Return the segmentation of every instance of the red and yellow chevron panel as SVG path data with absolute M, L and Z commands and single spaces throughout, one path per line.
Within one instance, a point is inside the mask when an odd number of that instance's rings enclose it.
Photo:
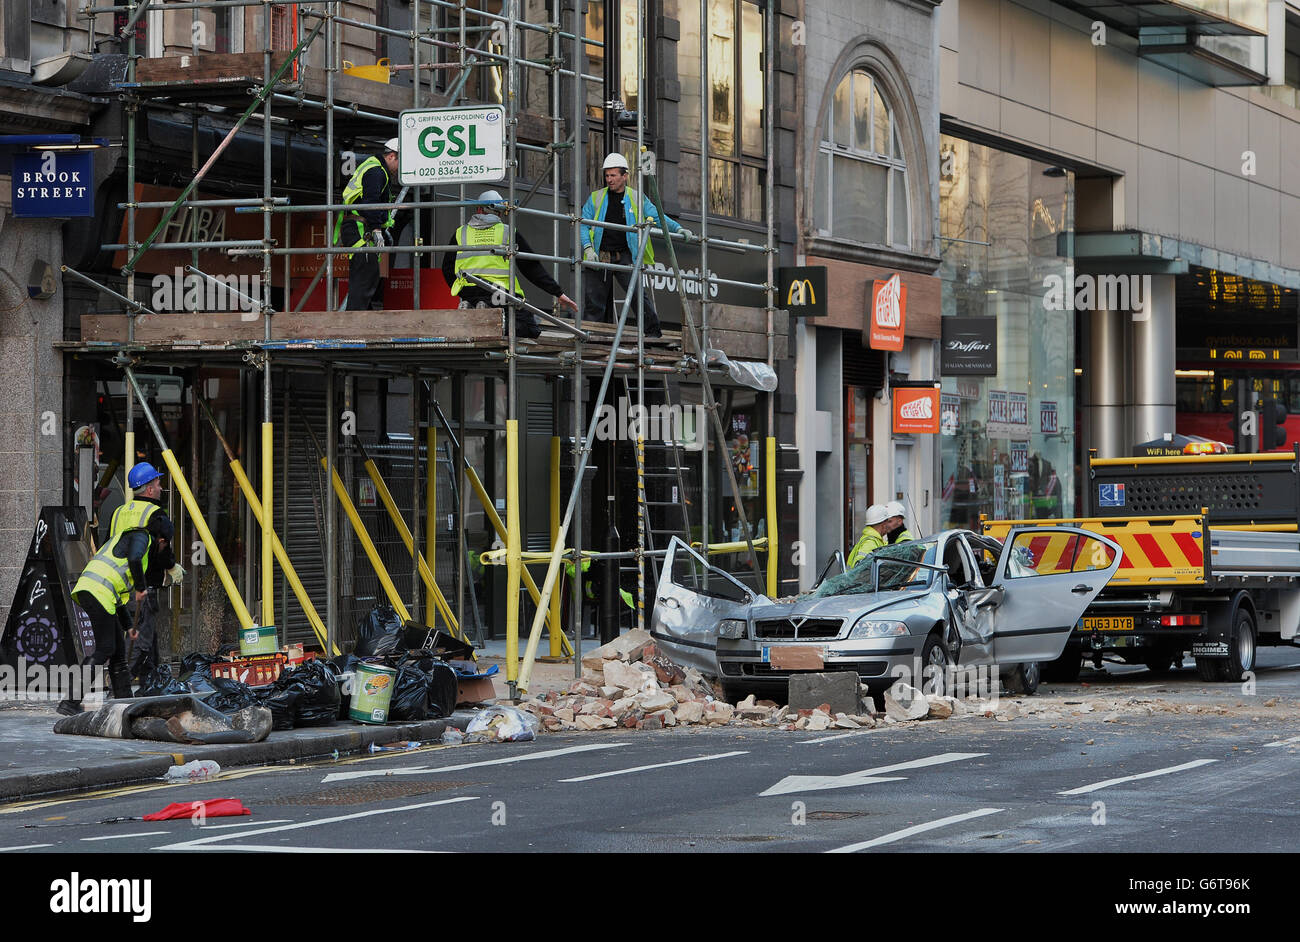
M 985 521 L 985 533 L 1003 540 L 1012 527 L 1053 526 L 1070 526 L 1093 531 L 1118 543 L 1125 554 L 1111 584 L 1133 585 L 1192 585 L 1204 583 L 1204 530 L 1202 518 L 1196 515 L 1145 519 L 1097 518 L 1059 520 Z M 1034 560 L 1034 568 L 1041 574 L 1106 568 L 1111 560 L 1102 543 L 1074 534 L 1043 534 L 1027 537 L 1026 544 Z

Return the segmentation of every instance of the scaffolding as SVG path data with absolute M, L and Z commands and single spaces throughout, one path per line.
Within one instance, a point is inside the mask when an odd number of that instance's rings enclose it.
M 76 354 L 110 358 L 127 378 L 125 456 L 134 456 L 137 402 L 166 450 L 132 372 L 145 362 L 192 367 L 225 363 L 260 376 L 261 435 L 246 427 L 243 441 L 256 445 L 261 470 L 260 497 L 240 470 L 260 547 L 260 586 L 245 577 L 245 595 L 260 595 L 260 623 L 275 624 L 277 558 L 300 601 L 306 596 L 274 530 L 278 502 L 274 462 L 292 459 L 287 430 L 276 455 L 272 369 L 287 379 L 302 371 L 324 372 L 327 408 L 320 464 L 341 500 L 324 500 L 325 609 L 312 623 L 325 650 L 335 650 L 339 625 L 340 505 L 359 536 L 365 532 L 343 481 L 339 422 L 333 421 L 341 376 L 360 374 L 410 378 L 413 454 L 408 523 L 381 478 L 374 478 L 411 562 L 411 598 L 425 588 L 425 619 L 459 633 L 468 622 L 463 601 L 467 560 L 464 507 L 475 493 L 503 536 L 504 550 L 484 560 L 506 565 L 507 677 L 513 692 L 527 689 L 543 626 L 551 621 L 552 656 L 572 653 L 575 675 L 581 671 L 583 560 L 632 559 L 637 567 L 636 619 L 642 628 L 653 589 L 646 566 L 664 553 L 649 540 L 644 423 L 639 423 L 635 447 L 638 534 L 635 551 L 602 552 L 584 549 L 581 493 L 598 421 L 616 370 L 644 408 L 647 376 L 699 376 L 708 419 L 701 440 L 701 551 L 709 554 L 709 435 L 726 440 L 710 377 L 710 287 L 717 285 L 750 291 L 766 313 L 766 365 L 773 370 L 776 357 L 775 83 L 776 13 L 769 5 L 763 19 L 766 240 L 761 244 L 710 236 L 708 75 L 710 3 L 700 0 L 700 294 L 690 301 L 672 236 L 640 215 L 628 226 L 580 218 L 586 180 L 589 87 L 600 90 L 607 150 L 619 149 L 614 114 L 624 109 L 612 85 L 615 51 L 587 34 L 581 1 L 548 0 L 543 22 L 520 16 L 521 0 L 471 5 L 469 0 L 412 0 L 410 29 L 398 29 L 350 16 L 348 0 L 206 0 L 165 4 L 151 0 L 82 6 L 93 48 L 96 17 L 125 15 L 126 79 L 122 84 L 126 137 L 126 241 L 102 246 L 125 255 L 123 292 L 67 270 L 122 303 L 125 327 L 63 346 Z M 464 246 L 440 243 L 421 232 L 423 211 L 456 209 L 462 226 L 475 201 L 463 185 L 404 187 L 392 204 L 343 204 L 333 164 L 343 141 L 391 137 L 402 110 L 452 107 L 463 100 L 475 72 L 504 78 L 500 97 L 506 113 L 505 219 L 551 222 L 550 252 L 521 253 L 514 239 L 502 249 L 511 285 L 523 259 L 571 268 L 580 305 L 584 278 L 619 271 L 641 286 L 649 237 L 665 239 L 684 318 L 679 351 L 648 343 L 644 329 L 644 291 L 627 292 L 614 325 L 584 323 L 581 307 L 571 327 L 541 313 L 551 329 L 533 344 L 521 342 L 511 310 L 424 312 L 421 295 L 421 261 Z M 549 552 L 526 555 L 548 565 L 540 586 L 527 573 L 521 535 L 519 373 L 572 377 L 572 486 L 561 510 L 559 436 L 552 440 Z M 190 251 L 189 273 L 214 281 L 197 263 L 200 249 L 261 261 L 261 296 L 241 298 L 258 311 L 253 318 L 205 316 L 182 336 L 168 336 L 140 296 L 136 270 L 149 251 Z M 144 112 L 160 101 L 224 111 L 235 120 L 176 200 L 149 202 L 137 197 L 137 137 Z M 467 370 L 496 371 L 506 376 L 506 519 L 501 522 L 432 390 L 439 377 L 464 377 Z M 166 57 L 141 67 L 136 26 L 147 16 L 233 10 L 253 18 L 261 8 L 261 69 L 248 54 L 204 54 L 195 27 L 185 75 Z M 380 337 L 338 317 L 336 256 L 359 253 L 412 259 L 413 310 L 393 315 L 405 330 Z M 349 247 L 291 245 L 292 219 L 324 213 L 326 234 L 334 231 L 336 214 L 357 210 L 412 210 L 411 244 Z M 273 139 L 279 129 L 322 125 L 326 157 L 324 202 L 294 204 L 273 186 Z M 767 395 L 766 537 L 754 537 L 731 462 L 722 456 L 739 513 L 744 549 L 757 580 L 776 593 L 775 406 Z M 199 187 L 243 128 L 262 131 L 261 197 L 199 199 Z M 344 31 L 359 30 L 408 44 L 410 62 L 391 67 L 412 76 L 410 87 L 367 82 L 345 73 Z M 456 506 L 456 604 L 441 593 L 435 573 L 438 436 L 442 436 Z M 177 214 L 219 207 L 262 217 L 261 239 L 167 240 Z M 642 28 L 635 41 L 638 90 L 633 168 L 635 194 L 663 209 L 654 157 L 647 147 L 647 42 Z M 640 250 L 630 265 L 584 260 L 580 226 L 638 234 Z M 520 127 L 531 115 L 519 87 L 523 70 L 545 82 L 549 142 L 520 141 Z M 707 268 L 710 250 L 764 255 L 764 281 L 748 282 L 718 277 Z M 290 262 L 295 254 L 323 257 L 300 302 L 290 307 Z M 568 638 L 562 629 L 555 589 L 562 563 L 573 562 Z M 178 463 L 171 461 L 188 513 L 206 545 L 212 537 Z M 528 587 L 536 608 L 520 661 L 520 586 Z M 585 378 L 597 373 L 601 379 L 585 428 L 581 408 Z M 523 160 L 529 153 L 544 156 L 544 167 L 522 193 Z M 272 302 L 272 271 L 277 258 L 284 264 L 283 304 L 278 312 Z M 301 312 L 309 296 L 323 281 L 325 313 Z M 605 75 L 587 74 L 587 49 L 602 49 Z M 141 239 L 138 213 L 157 209 L 162 216 Z M 222 578 L 235 610 L 248 611 L 228 573 Z M 549 176 L 551 208 L 528 205 Z M 522 47 L 526 35 L 547 47 L 543 57 L 530 57 Z M 290 49 L 273 48 L 277 22 L 282 37 L 287 16 Z M 647 23 L 649 0 L 637 0 L 637 24 Z M 420 474 L 421 423 L 427 427 L 423 478 Z M 195 110 L 193 151 L 198 155 L 198 114 Z M 399 594 L 384 572 L 390 601 Z M 422 480 L 426 529 L 420 528 Z M 239 462 L 222 437 L 232 468 Z M 636 328 L 627 326 L 636 299 Z M 306 60 L 318 48 L 320 66 Z

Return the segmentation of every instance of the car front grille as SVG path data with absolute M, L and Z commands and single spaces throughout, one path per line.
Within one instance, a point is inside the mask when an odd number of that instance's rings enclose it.
M 839 637 L 843 626 L 842 619 L 808 618 L 800 623 L 798 619 L 779 618 L 758 620 L 755 624 L 755 631 L 757 639 L 770 640 L 833 640 Z

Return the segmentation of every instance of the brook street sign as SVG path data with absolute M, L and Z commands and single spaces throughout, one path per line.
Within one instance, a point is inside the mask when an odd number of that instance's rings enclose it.
M 94 217 L 93 155 L 89 153 L 72 153 L 48 151 L 28 154 L 17 154 L 13 157 L 12 178 L 12 199 L 14 216 L 19 218 Z
M 412 110 L 401 112 L 399 139 L 399 179 L 404 186 L 442 183 L 496 182 L 505 179 L 506 158 L 504 109 L 500 106 Z
M 784 308 L 793 316 L 823 316 L 827 314 L 827 266 L 801 266 L 797 267 L 779 267 L 777 271 L 778 279 L 777 307 Z

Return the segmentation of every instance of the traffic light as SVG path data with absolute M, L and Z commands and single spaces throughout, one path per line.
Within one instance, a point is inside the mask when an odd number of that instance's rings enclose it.
M 1288 414 L 1286 407 L 1280 400 L 1269 398 L 1261 401 L 1260 430 L 1260 451 L 1270 451 L 1287 446 L 1288 437 L 1285 424 Z

